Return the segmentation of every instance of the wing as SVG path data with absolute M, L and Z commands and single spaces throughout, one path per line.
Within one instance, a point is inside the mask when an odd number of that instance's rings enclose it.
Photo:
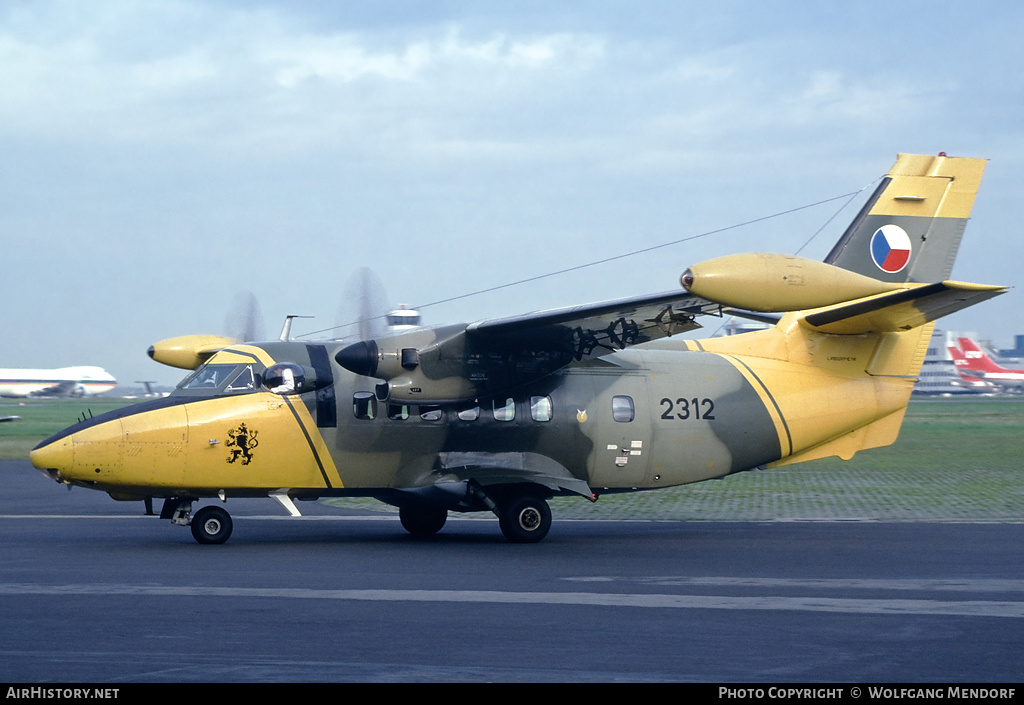
M 484 321 L 468 327 L 467 334 L 478 338 L 512 343 L 517 347 L 553 352 L 571 352 L 574 360 L 600 355 L 634 345 L 700 328 L 695 318 L 704 315 L 722 315 L 722 306 L 681 290 L 591 304 Z
M 682 290 L 479 322 L 475 324 L 425 328 L 350 345 L 335 353 L 337 363 L 351 372 L 385 381 L 376 390 L 379 399 L 389 398 L 398 403 L 439 404 L 496 395 L 548 375 L 577 361 L 701 327 L 694 319 L 700 315 L 721 315 L 721 306 Z
M 61 381 L 45 388 L 32 392 L 31 396 L 74 396 L 78 387 L 78 383 L 73 381 Z

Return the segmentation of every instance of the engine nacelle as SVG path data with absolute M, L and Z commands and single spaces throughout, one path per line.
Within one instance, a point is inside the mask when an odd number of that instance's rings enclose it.
M 568 363 L 573 357 L 569 351 L 553 352 L 545 346 L 536 347 L 518 345 L 505 339 L 493 339 L 472 335 L 461 325 L 418 329 L 404 333 L 355 343 L 339 350 L 334 358 L 341 367 L 356 374 L 382 380 L 375 389 L 378 399 L 404 403 L 439 404 L 470 400 L 500 394 L 527 381 L 539 379 Z
M 762 312 L 779 312 L 803 310 L 823 307 L 899 289 L 902 285 L 885 282 L 825 263 L 792 256 L 772 254 L 737 254 L 709 260 L 690 267 L 682 275 L 680 281 L 683 287 L 692 293 L 705 299 L 731 307 Z
M 183 369 L 195 369 L 204 363 L 219 350 L 242 342 L 231 337 L 198 334 L 178 337 L 164 340 L 154 344 L 147 351 L 150 357 L 160 363 Z
M 399 402 L 428 403 L 435 404 L 470 399 L 482 393 L 480 382 L 485 382 L 486 378 L 472 380 L 467 372 L 465 325 L 446 327 L 419 329 L 373 340 L 363 341 L 345 347 L 336 354 L 335 359 L 343 368 L 360 375 L 376 378 L 386 383 L 377 389 L 378 398 Z

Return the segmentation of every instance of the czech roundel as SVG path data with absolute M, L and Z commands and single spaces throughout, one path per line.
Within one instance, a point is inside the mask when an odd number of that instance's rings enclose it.
M 911 255 L 911 242 L 907 233 L 897 225 L 889 224 L 878 229 L 873 235 L 870 242 L 870 250 L 873 261 L 883 272 L 894 273 L 901 271 L 908 263 Z

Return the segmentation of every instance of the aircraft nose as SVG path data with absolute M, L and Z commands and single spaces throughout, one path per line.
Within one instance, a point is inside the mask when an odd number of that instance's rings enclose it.
M 60 472 L 71 468 L 73 461 L 73 445 L 68 437 L 54 440 L 46 439 L 30 452 L 30 462 L 43 474 L 54 479 L 59 479 Z

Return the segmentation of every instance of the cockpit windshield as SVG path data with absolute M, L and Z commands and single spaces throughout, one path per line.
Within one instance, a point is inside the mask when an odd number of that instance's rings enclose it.
M 194 373 L 179 384 L 177 388 L 186 390 L 203 389 L 212 390 L 220 387 L 235 370 L 238 366 L 234 364 L 208 364 L 201 367 Z
M 201 367 L 177 386 L 179 390 L 216 392 L 221 391 L 229 393 L 242 393 L 256 390 L 260 384 L 260 377 L 251 364 L 246 365 L 230 364 L 207 364 Z

